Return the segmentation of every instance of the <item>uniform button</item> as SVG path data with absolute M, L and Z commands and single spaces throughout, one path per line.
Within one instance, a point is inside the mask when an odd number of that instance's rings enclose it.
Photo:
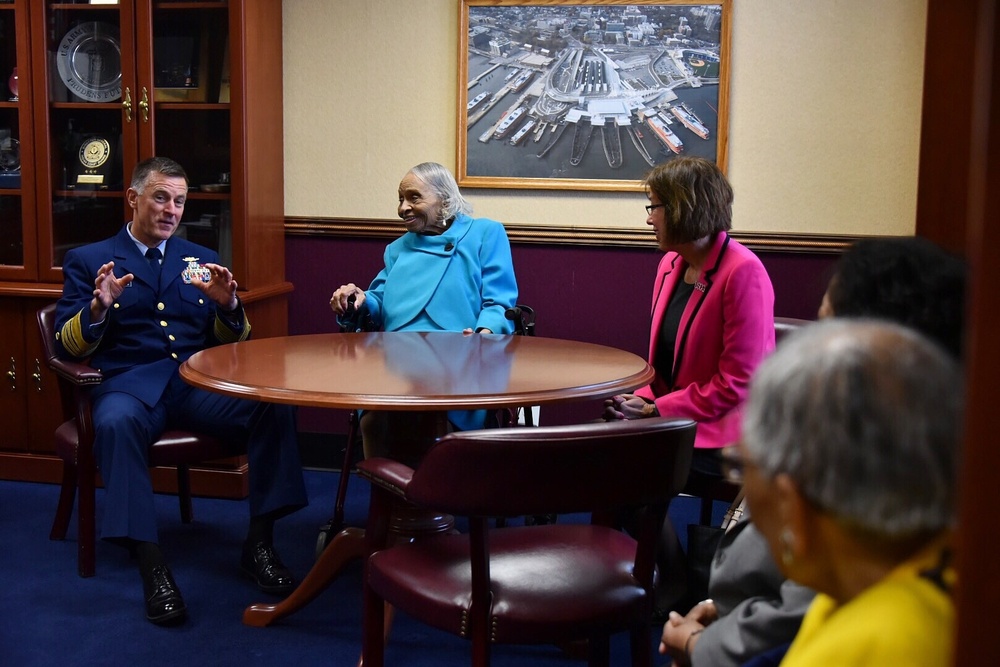
M 165 321 L 161 320 L 160 323 L 161 327 L 167 327 L 168 325 L 169 324 Z
M 199 299 L 198 301 L 199 305 L 203 305 L 204 304 L 204 300 L 200 298 Z
M 116 303 L 113 304 L 113 307 L 116 309 L 120 308 L 120 304 L 116 302 Z
M 162 311 L 165 309 L 165 305 L 161 302 L 157 304 L 157 309 L 161 311 Z
M 168 337 L 170 341 L 174 341 L 176 340 L 175 336 L 171 334 Z
M 175 359 L 179 358 L 177 357 L 179 356 L 175 353 L 171 353 L 171 357 Z

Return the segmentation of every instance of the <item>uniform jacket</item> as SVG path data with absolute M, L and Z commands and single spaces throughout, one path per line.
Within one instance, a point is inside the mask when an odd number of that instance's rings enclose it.
M 691 418 L 698 423 L 695 447 L 716 448 L 732 444 L 739 436 L 740 408 L 747 395 L 750 376 L 775 344 L 773 287 L 759 258 L 724 232 L 718 232 L 681 318 L 675 347 L 672 378 L 657 376 L 652 384 L 635 392 L 639 396 L 654 400 L 660 415 Z M 679 254 L 669 251 L 660 262 L 653 288 L 649 360 L 653 366 L 657 341 L 665 312 L 674 288 L 684 275 L 687 264 Z
M 216 304 L 194 286 L 183 282 L 181 274 L 193 257 L 199 263 L 218 263 L 218 253 L 176 236 L 168 240 L 158 277 L 123 226 L 117 235 L 106 240 L 69 250 L 63 262 L 64 290 L 56 311 L 57 338 L 63 352 L 70 357 L 81 358 L 90 357 L 90 365 L 102 371 L 105 380 L 93 390 L 98 394 L 110 391 L 122 391 L 135 396 L 151 407 L 155 405 L 180 364 L 197 351 L 216 344 L 246 339 L 251 331 L 249 321 L 241 315 L 236 327 L 217 316 Z M 90 310 L 95 278 L 101 265 L 113 260 L 117 278 L 132 272 L 134 278 L 109 310 L 102 325 L 91 328 Z
M 382 324 L 385 331 L 416 330 L 460 331 L 466 328 L 487 328 L 496 333 L 512 333 L 514 324 L 505 318 L 505 311 L 516 304 L 517 290 L 508 238 L 502 224 L 488 219 L 475 219 L 461 213 L 442 235 L 424 235 L 408 232 L 387 246 L 384 255 L 385 268 L 378 274 L 366 292 L 366 304 L 374 322 Z

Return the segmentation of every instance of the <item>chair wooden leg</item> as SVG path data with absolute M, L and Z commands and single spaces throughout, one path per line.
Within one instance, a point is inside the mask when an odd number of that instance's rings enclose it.
M 61 540 L 65 539 L 75 502 L 77 486 L 77 467 L 65 461 L 63 468 L 63 472 L 59 499 L 56 512 L 50 533 L 50 540 Z
M 180 512 L 182 523 L 189 524 L 193 521 L 193 514 L 190 481 L 189 466 L 185 464 L 177 464 L 177 473 L 178 498 L 180 506 Z
M 383 667 L 386 632 L 385 625 L 386 612 L 383 600 L 365 583 L 363 601 L 363 647 L 361 659 L 358 664 L 367 667 Z
M 96 492 L 95 474 L 92 468 L 88 471 L 82 470 L 78 471 L 78 492 L 79 496 L 78 505 L 78 574 L 82 577 L 92 577 L 95 573 L 96 508 L 95 496 Z
M 392 625 L 394 618 L 395 606 L 383 602 L 384 611 L 383 618 L 383 647 L 387 645 Z M 364 667 L 365 663 L 364 654 L 361 655 L 356 667 Z
M 472 641 L 472 659 L 471 664 L 475 667 L 489 667 L 490 661 L 490 645 L 487 637 L 474 635 Z

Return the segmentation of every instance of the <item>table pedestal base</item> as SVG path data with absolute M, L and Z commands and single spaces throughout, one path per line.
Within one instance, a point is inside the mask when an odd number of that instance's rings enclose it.
M 330 542 L 302 581 L 288 597 L 276 604 L 256 603 L 246 608 L 243 615 L 243 624 L 254 627 L 265 627 L 277 620 L 285 617 L 304 607 L 328 587 L 349 562 L 368 556 L 371 548 L 367 541 L 364 528 L 349 527 L 340 531 Z M 399 506 L 394 509 L 389 531 L 395 539 L 413 539 L 428 535 L 451 531 L 454 527 L 454 518 L 446 514 L 430 512 L 410 506 Z

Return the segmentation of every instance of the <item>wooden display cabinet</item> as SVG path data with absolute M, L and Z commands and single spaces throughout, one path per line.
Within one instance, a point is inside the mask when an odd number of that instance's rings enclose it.
M 69 249 L 114 235 L 131 215 L 124 197 L 134 164 L 153 155 L 172 157 L 186 168 L 191 184 L 180 233 L 217 251 L 236 277 L 257 337 L 287 334 L 287 298 L 293 287 L 284 279 L 281 2 L 255 0 L 122 0 L 116 3 L 89 1 L 14 0 L 0 3 L 0 315 L 4 318 L 3 366 L 19 379 L 17 388 L 0 403 L 16 423 L 0 441 L 0 478 L 57 481 L 61 464 L 51 453 L 52 416 L 57 412 L 55 398 L 29 397 L 20 377 L 32 375 L 37 354 L 35 309 L 60 297 L 62 282 L 61 262 Z M 246 494 L 246 465 L 243 459 L 192 475 L 196 493 L 233 497 Z M 20 170 L 13 174 L 11 149 L 18 147 Z M 6 81 L 17 69 L 16 92 Z

